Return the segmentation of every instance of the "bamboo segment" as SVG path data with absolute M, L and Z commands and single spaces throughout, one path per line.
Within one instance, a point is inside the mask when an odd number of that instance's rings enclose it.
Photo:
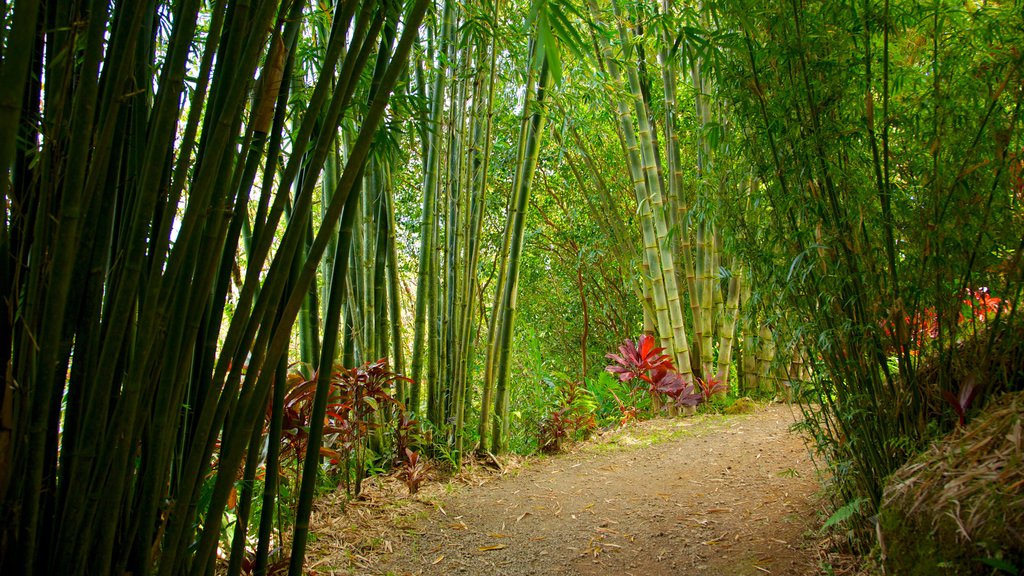
M 758 343 L 756 362 L 757 386 L 759 390 L 764 390 L 775 378 L 770 378 L 771 368 L 771 364 L 775 355 L 775 347 L 771 330 L 767 323 L 762 323 L 759 328 Z
M 722 320 L 721 339 L 717 364 L 716 380 L 728 388 L 732 352 L 735 340 L 734 336 L 739 314 L 739 301 L 742 282 L 742 278 L 735 264 L 732 269 L 736 270 L 730 279 L 728 290 L 728 295 L 725 307 L 725 314 Z
M 712 346 L 713 340 L 713 284 L 715 280 L 711 268 L 711 264 L 713 260 L 714 243 L 713 238 L 709 239 L 707 231 L 709 225 L 702 221 L 698 226 L 697 239 L 697 269 L 698 287 L 701 306 L 700 322 L 701 354 L 701 362 L 702 378 L 707 379 L 712 376 L 713 350 Z

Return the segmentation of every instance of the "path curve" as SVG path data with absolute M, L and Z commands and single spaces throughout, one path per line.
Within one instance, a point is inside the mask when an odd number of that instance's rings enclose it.
M 818 558 L 813 537 L 817 522 L 815 472 L 803 441 L 788 429 L 797 417 L 791 407 L 775 404 L 748 415 L 655 420 L 616 433 L 569 454 L 543 459 L 527 467 L 517 475 L 464 489 L 440 499 L 438 509 L 409 528 L 407 535 L 377 567 L 380 574 L 442 575 L 455 574 L 490 575 L 701 575 L 818 574 Z

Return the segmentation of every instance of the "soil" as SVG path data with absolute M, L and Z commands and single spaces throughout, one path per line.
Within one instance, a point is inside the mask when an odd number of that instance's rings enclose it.
M 792 407 L 773 404 L 746 415 L 657 419 L 611 432 L 575 447 L 569 454 L 527 460 L 525 464 L 504 463 L 501 471 L 463 473 L 453 483 L 428 485 L 414 498 L 395 502 L 396 480 L 378 482 L 367 489 L 367 503 L 351 505 L 343 515 L 328 503 L 319 505 L 314 530 L 319 536 L 307 565 L 318 574 L 439 575 L 458 574 L 483 575 L 683 575 L 818 574 L 820 561 L 816 531 L 820 524 L 816 474 L 805 443 L 789 429 L 797 417 Z

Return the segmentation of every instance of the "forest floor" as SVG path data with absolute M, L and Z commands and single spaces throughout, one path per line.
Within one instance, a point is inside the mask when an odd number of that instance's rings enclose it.
M 340 496 L 320 499 L 313 520 L 314 540 L 306 566 L 317 574 L 434 575 L 523 575 L 538 574 L 591 575 L 698 575 L 819 574 L 824 558 L 817 529 L 821 525 L 817 476 L 804 441 L 789 429 L 799 415 L 793 407 L 772 404 L 746 415 L 656 419 L 608 432 L 557 456 L 503 461 L 500 471 L 476 466 L 444 482 L 430 482 L 411 498 L 395 477 L 369 481 L 362 498 L 342 509 Z

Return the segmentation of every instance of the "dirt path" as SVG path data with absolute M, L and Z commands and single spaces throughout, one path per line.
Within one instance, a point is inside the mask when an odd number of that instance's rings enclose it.
M 750 415 L 657 420 L 609 435 L 570 454 L 543 459 L 511 475 L 435 498 L 433 511 L 408 521 L 400 538 L 386 542 L 392 553 L 382 555 L 369 572 L 376 574 L 566 575 L 631 574 L 648 576 L 695 574 L 747 575 L 770 574 L 817 574 L 818 559 L 812 535 L 816 525 L 815 474 L 802 440 L 787 430 L 795 419 L 789 406 L 774 405 Z

